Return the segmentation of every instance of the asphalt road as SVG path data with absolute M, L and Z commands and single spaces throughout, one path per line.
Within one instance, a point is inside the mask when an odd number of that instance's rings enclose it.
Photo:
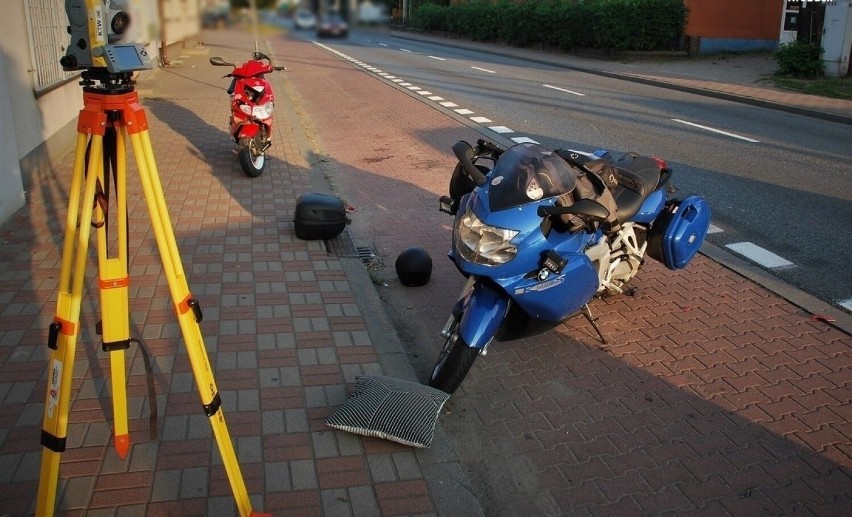
M 713 209 L 713 227 L 707 239 L 714 244 L 742 254 L 784 281 L 836 306 L 852 311 L 852 270 L 846 261 L 852 252 L 849 228 L 852 221 L 852 128 L 848 125 L 550 66 L 436 44 L 396 39 L 383 32 L 353 30 L 347 39 L 317 41 L 329 51 L 340 53 L 380 81 L 394 82 L 410 94 L 481 129 L 484 135 L 504 144 L 529 138 L 552 148 L 569 148 L 587 151 L 607 149 L 617 153 L 631 151 L 663 157 L 675 171 L 674 182 L 682 195 L 697 193 L 707 197 Z M 302 35 L 313 40 L 312 32 Z

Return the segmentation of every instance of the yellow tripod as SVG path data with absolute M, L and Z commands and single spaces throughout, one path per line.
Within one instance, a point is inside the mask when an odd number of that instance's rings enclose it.
M 76 149 L 62 254 L 58 302 L 48 341 L 51 353 L 41 442 L 43 446 L 36 516 L 54 514 L 61 452 L 65 450 L 74 363 L 91 227 L 96 227 L 103 349 L 110 353 L 115 449 L 123 459 L 129 450 L 124 351 L 131 343 L 129 323 L 126 186 L 126 140 L 131 143 L 168 284 L 204 411 L 209 418 L 239 511 L 242 516 L 266 515 L 253 511 L 221 408 L 221 403 L 199 326 L 202 317 L 201 308 L 190 292 L 180 259 L 149 137 L 147 119 L 128 74 L 94 74 L 84 71 L 84 106 L 78 117 Z M 117 250 L 111 257 L 108 249 L 109 205 L 109 164 L 113 167 L 116 197 Z

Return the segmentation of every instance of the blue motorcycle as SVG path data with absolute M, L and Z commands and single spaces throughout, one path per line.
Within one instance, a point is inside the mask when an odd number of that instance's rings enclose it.
M 429 385 L 451 394 L 456 390 L 479 355 L 484 355 L 492 340 L 504 341 L 546 332 L 572 316 L 582 313 L 606 343 L 587 306 L 591 299 L 630 291 L 627 284 L 638 272 L 646 254 L 673 270 L 685 267 L 700 248 L 710 224 L 710 207 L 701 196 L 672 199 L 671 171 L 662 159 L 629 153 L 616 160 L 604 151 L 588 154 L 567 150 L 550 150 L 536 143 L 524 143 L 505 148 L 480 139 L 475 148 L 463 140 L 452 147 L 459 161 L 450 183 L 450 196 L 441 197 L 441 211 L 455 216 L 450 258 L 467 281 L 441 334 L 447 340 L 431 373 Z

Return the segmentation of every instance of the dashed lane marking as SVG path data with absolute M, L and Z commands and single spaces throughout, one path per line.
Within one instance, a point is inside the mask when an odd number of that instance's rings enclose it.
M 460 107 L 455 103 L 413 84 L 379 69 L 371 66 L 332 48 L 315 41 L 314 44 L 350 62 L 374 73 L 378 76 L 425 97 L 434 102 L 438 103 L 443 107 L 451 109 L 457 114 L 465 116 L 475 114 L 472 110 Z M 489 129 L 499 134 L 503 134 L 514 133 L 515 131 L 505 126 L 490 126 Z M 483 125 L 492 123 L 491 119 L 484 117 L 479 116 L 468 118 L 472 121 Z M 540 143 L 530 138 L 521 136 L 511 138 L 518 143 Z M 470 67 L 489 73 L 497 73 L 494 71 L 478 67 Z M 427 56 L 439 60 L 446 60 L 435 56 Z M 399 49 L 408 52 L 412 51 L 405 49 Z
M 544 87 L 563 92 L 579 96 L 585 96 L 585 94 L 566 89 L 546 84 L 543 84 Z
M 404 52 L 411 53 L 412 53 L 412 51 L 407 49 L 401 48 L 399 50 Z
M 753 139 L 740 135 L 726 131 L 710 127 L 679 119 L 674 118 L 670 120 L 672 120 L 679 123 L 702 129 L 712 132 L 735 138 L 754 143 L 760 143 L 760 141 Z
M 840 305 L 848 310 L 852 311 L 852 298 L 848 298 L 850 299 L 843 300 L 839 302 Z
M 528 143 L 539 144 L 539 142 L 530 138 L 526 137 L 514 137 L 510 139 L 517 143 Z
M 756 263 L 770 269 L 783 269 L 795 267 L 795 264 L 773 253 L 750 242 L 741 242 L 726 245 L 726 247 Z
M 710 224 L 708 230 L 708 234 L 718 233 L 722 233 L 724 230 L 714 225 Z

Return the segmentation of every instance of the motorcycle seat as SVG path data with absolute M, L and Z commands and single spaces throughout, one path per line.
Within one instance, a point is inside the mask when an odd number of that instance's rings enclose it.
M 614 199 L 616 207 L 615 219 L 620 223 L 626 222 L 639 211 L 645 199 L 653 190 L 648 184 L 645 177 L 630 170 L 619 167 L 606 160 L 594 160 L 586 164 L 586 168 L 599 176 L 609 189 Z

